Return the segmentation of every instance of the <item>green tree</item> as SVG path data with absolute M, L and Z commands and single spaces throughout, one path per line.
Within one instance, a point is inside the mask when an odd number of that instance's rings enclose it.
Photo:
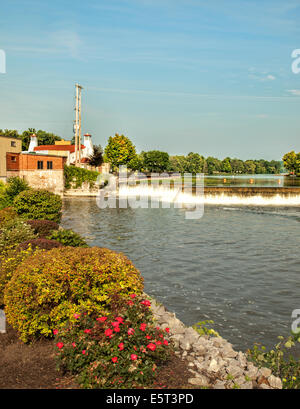
M 244 163 L 244 165 L 245 173 L 250 174 L 255 174 L 256 170 L 256 166 L 254 161 L 252 160 L 246 160 Z
M 231 165 L 233 174 L 234 173 L 244 173 L 244 162 L 242 160 L 235 158 L 233 159 L 231 159 Z
M 204 172 L 203 171 L 204 163 L 204 157 L 197 153 L 190 152 L 187 156 L 186 158 L 185 165 L 185 170 L 187 173 L 191 173 L 195 174 Z
M 231 173 L 232 171 L 231 163 L 230 162 L 230 158 L 228 157 L 226 157 L 222 162 L 221 168 L 222 172 L 227 173 Z
M 169 170 L 172 172 L 180 173 L 182 174 L 186 172 L 187 172 L 187 161 L 185 156 L 183 155 L 177 155 L 173 156 L 170 156 L 169 161 Z
M 33 133 L 37 135 L 38 144 L 41 145 L 52 145 L 56 142 L 54 141 L 60 141 L 62 138 L 60 136 L 41 130 L 36 131 L 36 129 L 34 128 L 27 128 L 29 129 L 25 131 L 21 134 L 22 144 L 22 150 L 28 151 L 30 141 L 30 137 Z
M 163 152 L 156 150 L 152 150 L 154 151 L 145 152 L 144 155 L 144 167 L 150 172 L 156 172 L 160 173 L 168 170 L 170 165 L 169 158 L 169 154 L 165 152 Z
M 297 155 L 295 152 L 296 151 L 292 151 L 287 153 L 283 156 L 283 160 L 284 166 L 285 168 L 292 173 L 300 173 L 300 151 Z
M 129 138 L 125 137 L 124 135 L 120 135 L 116 133 L 114 137 L 109 137 L 108 143 L 105 149 L 104 161 L 110 163 L 113 171 L 116 171 L 120 165 L 127 165 L 136 158 L 136 151 L 135 147 L 132 143 Z
M 205 168 L 203 169 L 207 170 L 207 173 L 211 175 L 212 174 L 217 173 L 221 171 L 221 166 L 222 164 L 220 160 L 216 158 L 212 157 L 207 157 L 206 160 Z

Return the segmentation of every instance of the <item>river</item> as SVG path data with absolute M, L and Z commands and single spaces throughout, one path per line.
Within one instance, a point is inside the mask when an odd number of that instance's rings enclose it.
M 157 208 L 98 209 L 95 198 L 64 198 L 63 216 L 62 225 L 66 228 L 71 228 L 84 236 L 90 245 L 105 247 L 125 253 L 141 272 L 145 280 L 145 291 L 160 301 L 169 309 L 175 312 L 187 326 L 203 320 L 213 320 L 215 329 L 236 347 L 242 350 L 252 347 L 255 342 L 261 342 L 268 347 L 274 346 L 278 335 L 289 335 L 292 321 L 291 314 L 294 309 L 300 309 L 300 223 L 300 206 L 293 201 L 291 205 L 247 205 L 244 200 L 240 204 L 229 205 L 221 200 L 204 206 L 204 214 L 202 218 L 189 220 L 185 218 L 185 209 L 178 209 L 171 205 L 169 209 Z

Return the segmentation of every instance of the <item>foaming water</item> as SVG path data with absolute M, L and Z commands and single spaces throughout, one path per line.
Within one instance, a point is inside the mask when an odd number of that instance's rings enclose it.
M 204 188 L 204 193 L 201 194 L 200 190 L 195 194 L 191 192 L 182 192 L 180 188 L 170 188 L 163 186 L 138 186 L 121 186 L 118 192 L 119 198 L 126 198 L 130 199 L 136 197 L 142 204 L 143 198 L 159 201 L 163 203 L 173 203 L 176 207 L 180 207 L 184 205 L 195 205 L 200 204 L 215 205 L 260 206 L 300 206 L 300 194 L 290 195 L 283 195 L 278 193 L 271 196 L 259 195 L 244 195 L 220 193 L 212 194 L 206 194 Z

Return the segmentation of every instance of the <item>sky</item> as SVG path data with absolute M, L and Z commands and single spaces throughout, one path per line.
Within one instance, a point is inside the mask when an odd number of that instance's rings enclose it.
M 94 143 L 105 147 L 109 136 L 119 133 L 128 136 L 134 143 L 138 152 L 155 149 L 165 151 L 172 155 L 194 152 L 223 159 L 228 156 L 244 159 L 281 159 L 283 154 L 291 150 L 300 151 L 300 74 L 292 72 L 292 63 L 298 63 L 292 56 L 293 50 L 300 49 L 300 0 L 71 0 L 50 1 L 30 0 L 0 0 L 0 49 L 6 54 L 6 74 L 0 74 L 0 128 L 16 129 L 20 132 L 30 127 L 55 133 L 69 140 L 73 135 L 75 83 L 82 85 L 82 131 L 92 133 Z

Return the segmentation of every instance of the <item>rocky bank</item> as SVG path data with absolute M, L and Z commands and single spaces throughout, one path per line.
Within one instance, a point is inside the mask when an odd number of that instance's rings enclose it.
M 190 327 L 185 326 L 176 316 L 174 313 L 167 311 L 165 307 L 152 298 L 145 294 L 151 302 L 151 308 L 156 321 L 164 329 L 169 327 L 169 340 L 173 341 L 176 349 L 175 353 L 185 360 L 191 375 L 189 382 L 192 386 L 216 389 L 282 389 L 282 383 L 280 378 L 274 376 L 269 368 L 257 368 L 252 362 L 248 361 L 245 353 L 235 351 L 230 343 L 221 337 L 206 336 L 200 336 L 197 331 Z

